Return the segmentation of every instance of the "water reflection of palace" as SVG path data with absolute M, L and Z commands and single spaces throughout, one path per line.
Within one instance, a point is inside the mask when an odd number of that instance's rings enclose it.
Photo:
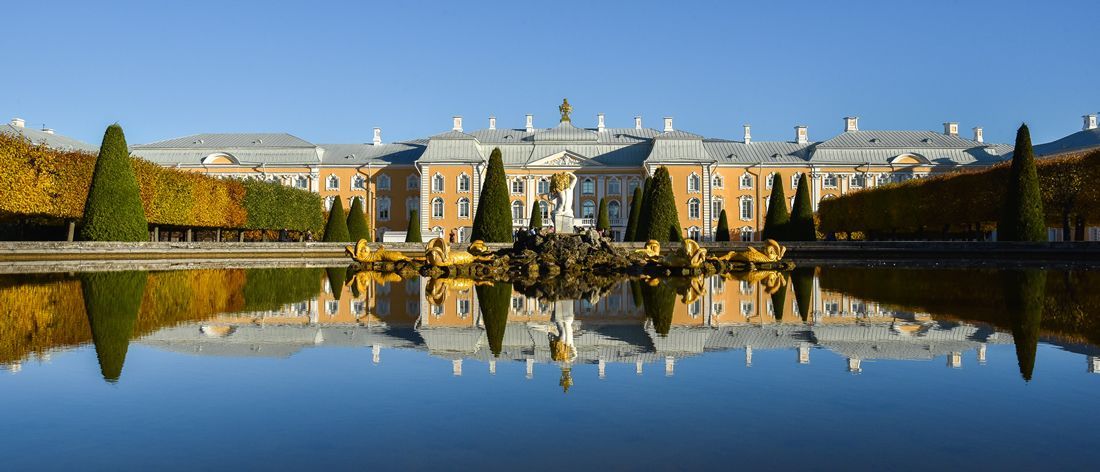
M 861 372 L 865 361 L 888 359 L 930 360 L 942 356 L 949 367 L 962 367 L 963 353 L 974 352 L 979 363 L 986 363 L 986 345 L 1012 343 L 1012 336 L 983 324 L 936 320 L 927 314 L 893 309 L 821 288 L 815 276 L 807 297 L 797 297 L 792 282 L 771 295 L 757 282 L 714 278 L 704 281 L 702 293 L 685 303 L 681 299 L 672 304 L 668 332 L 662 332 L 644 309 L 630 282 L 621 284 L 600 299 L 547 303 L 512 292 L 498 354 L 494 352 L 475 286 L 468 284 L 440 287 L 426 278 L 385 283 L 374 281 L 357 297 L 348 286 L 334 292 L 326 281 L 317 298 L 284 306 L 281 310 L 217 316 L 204 321 L 163 329 L 139 339 L 139 343 L 180 352 L 232 356 L 286 356 L 312 346 L 346 346 L 371 348 L 373 362 L 381 362 L 384 349 L 417 349 L 452 361 L 454 375 L 461 375 L 463 360 L 485 361 L 493 372 L 498 361 L 525 362 L 528 377 L 533 376 L 536 363 L 597 364 L 601 378 L 608 363 L 633 364 L 640 374 L 647 364 L 658 363 L 668 376 L 674 373 L 676 360 L 712 351 L 742 350 L 746 365 L 751 365 L 754 351 L 790 350 L 792 362 L 809 363 L 814 348 L 827 350 L 846 359 L 849 372 Z M 568 320 L 570 354 L 564 357 L 555 353 L 555 339 L 563 339 L 563 317 Z M 1087 344 L 1081 352 L 1089 357 L 1089 372 L 1100 371 L 1100 352 Z

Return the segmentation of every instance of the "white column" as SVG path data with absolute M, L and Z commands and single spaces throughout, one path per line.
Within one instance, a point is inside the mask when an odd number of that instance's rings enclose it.
M 380 356 L 381 346 L 376 344 L 372 346 L 372 364 L 380 364 Z
M 489 371 L 491 375 L 495 375 L 496 373 L 496 363 L 495 359 L 490 359 L 489 362 Z
M 810 360 L 809 358 L 810 348 L 809 343 L 801 343 L 798 347 L 798 364 L 808 364 Z
M 431 190 L 431 177 L 430 166 L 424 165 L 421 169 L 420 202 L 418 214 L 421 220 L 421 225 L 422 231 L 429 231 L 431 227 L 429 223 L 429 212 L 424 210 L 430 206 Z M 394 202 L 391 201 L 391 209 L 390 216 L 392 222 L 394 215 L 392 208 Z M 406 220 L 409 215 L 405 215 Z
M 986 354 L 987 356 L 987 346 L 985 343 L 981 343 L 977 349 L 977 357 L 979 364 L 984 365 L 987 360 Z
M 640 360 L 636 360 L 635 364 L 636 370 L 636 375 L 642 375 L 643 373 L 643 361 L 639 359 Z
M 703 219 L 702 230 L 702 239 L 705 241 L 710 239 L 712 235 L 712 226 L 711 205 L 713 189 L 711 187 L 712 182 L 710 168 L 707 164 L 702 167 L 702 198 L 700 199 L 701 209 L 701 215 Z
M 751 346 L 746 346 L 745 353 L 745 363 L 746 367 L 750 367 L 752 366 L 752 362 L 753 350 Z
M 605 175 L 598 175 L 596 178 L 596 191 L 597 213 L 598 217 L 598 209 L 599 201 L 604 198 L 605 194 Z
M 526 379 L 533 379 L 534 358 L 526 358 Z
M 605 360 L 599 358 L 598 363 L 598 377 L 602 380 L 606 378 L 606 374 L 605 370 L 606 368 L 606 364 Z
M 674 375 L 675 359 L 673 356 L 665 356 L 665 377 L 669 377 Z
M 452 362 L 452 370 L 454 376 L 462 376 L 462 358 L 458 359 L 454 359 Z
M 811 172 L 808 176 L 812 182 L 811 191 L 812 209 L 816 212 L 818 209 L 818 203 L 820 199 L 821 191 L 821 175 L 816 172 Z

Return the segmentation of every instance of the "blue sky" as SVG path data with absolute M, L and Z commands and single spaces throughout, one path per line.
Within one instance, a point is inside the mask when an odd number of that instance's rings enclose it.
M 464 115 L 467 129 L 484 127 L 491 113 L 502 127 L 523 127 L 523 114 L 534 113 L 537 127 L 557 124 L 556 106 L 568 96 L 577 126 L 595 126 L 595 113 L 606 113 L 609 126 L 632 126 L 632 116 L 641 114 L 647 126 L 659 128 L 661 116 L 674 116 L 676 127 L 713 137 L 741 138 L 741 124 L 752 123 L 754 140 L 792 139 L 794 124 L 809 125 L 811 139 L 823 139 L 841 131 L 843 115 L 860 115 L 862 129 L 941 129 L 943 121 L 958 121 L 967 136 L 974 125 L 985 126 L 987 141 L 1011 142 L 1019 122 L 1029 122 L 1035 142 L 1048 141 L 1080 129 L 1080 115 L 1100 111 L 1100 59 L 1097 53 L 1099 2 L 932 1 L 708 2 L 675 1 L 626 3 L 517 0 L 508 3 L 311 1 L 307 2 L 218 1 L 26 1 L 6 8 L 2 31 L 8 56 L 0 81 L 0 118 L 23 117 L 31 127 L 45 125 L 77 138 L 97 143 L 106 124 L 121 122 L 132 144 L 201 132 L 286 131 L 313 142 L 370 142 L 372 126 L 381 126 L 385 142 L 426 136 L 450 129 L 451 115 Z

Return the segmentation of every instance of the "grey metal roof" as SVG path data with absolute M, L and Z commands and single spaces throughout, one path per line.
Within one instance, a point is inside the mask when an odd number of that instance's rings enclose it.
M 742 163 L 746 164 L 767 163 L 806 163 L 809 145 L 790 142 L 751 142 L 747 144 L 741 141 L 713 140 L 704 140 L 703 145 L 712 158 L 720 163 Z
M 715 160 L 704 146 L 701 137 L 687 133 L 677 131 L 662 134 L 652 140 L 652 149 L 646 161 L 660 163 L 681 161 L 702 162 L 711 162 Z
M 825 148 L 969 148 L 983 145 L 975 141 L 962 138 L 956 135 L 950 135 L 929 131 L 897 131 L 875 130 L 853 131 L 843 132 L 828 140 L 818 143 L 816 147 L 820 149 Z
M 421 144 L 399 143 L 377 144 L 321 144 L 320 146 L 323 150 L 322 163 L 331 165 L 352 164 L 365 164 L 369 162 L 377 162 L 381 164 L 411 165 L 425 152 L 426 143 Z
M 596 142 L 598 139 L 597 133 L 589 130 L 575 127 L 569 122 L 562 122 L 556 127 L 538 131 L 531 136 L 531 140 L 538 142 Z
M 816 147 L 810 155 L 810 163 L 871 163 L 884 164 L 901 155 L 906 154 L 916 155 L 927 159 L 931 164 L 945 165 L 991 164 L 1005 160 L 1009 156 L 1012 147 L 1007 145 L 985 145 L 967 148 L 853 148 L 844 149 Z
M 1037 156 L 1043 156 L 1081 151 L 1096 148 L 1100 148 L 1100 128 L 1096 129 L 1086 130 L 1079 131 L 1054 141 L 1034 146 L 1033 148 L 1034 152 Z
M 165 140 L 151 143 L 132 146 L 133 149 L 144 149 L 167 148 L 178 149 L 182 148 L 201 149 L 219 148 L 224 149 L 284 148 L 300 147 L 305 148 L 315 148 L 315 145 L 302 139 L 286 133 L 204 133 Z
M 14 126 L 9 123 L 0 126 L 0 133 L 7 134 L 13 136 L 21 136 L 35 145 L 44 145 L 49 148 L 64 151 L 82 151 L 97 154 L 99 150 L 97 146 L 62 135 L 48 133 L 44 131 L 40 130 L 23 127 L 22 128 Z
M 300 147 L 282 148 L 257 148 L 253 149 L 241 148 L 200 148 L 186 149 L 133 147 L 132 154 L 158 164 L 165 165 L 200 165 L 204 158 L 213 154 L 224 154 L 232 157 L 243 165 L 289 165 L 316 164 L 320 162 L 320 148 L 313 147 L 307 148 Z
M 589 144 L 567 144 L 561 143 L 526 146 L 527 159 L 518 164 L 528 164 L 563 151 L 568 151 L 586 157 L 597 163 L 607 166 L 641 166 L 646 157 L 650 153 L 651 145 L 643 142 L 638 144 L 624 145 L 600 144 L 593 143 Z M 509 149 L 517 158 L 523 153 L 520 149 Z M 505 164 L 509 166 L 509 160 L 505 158 Z M 501 147 L 503 153 L 506 147 Z
M 482 154 L 477 139 L 471 135 L 457 131 L 451 131 L 433 136 L 429 140 L 425 150 L 417 162 L 423 163 L 444 162 L 461 162 L 466 163 L 487 161 L 488 154 Z

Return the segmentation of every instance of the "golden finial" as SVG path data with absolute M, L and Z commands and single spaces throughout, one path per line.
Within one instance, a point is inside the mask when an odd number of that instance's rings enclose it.
M 571 122 L 570 115 L 572 108 L 567 99 L 563 98 L 563 103 L 558 108 L 561 115 L 560 122 Z

